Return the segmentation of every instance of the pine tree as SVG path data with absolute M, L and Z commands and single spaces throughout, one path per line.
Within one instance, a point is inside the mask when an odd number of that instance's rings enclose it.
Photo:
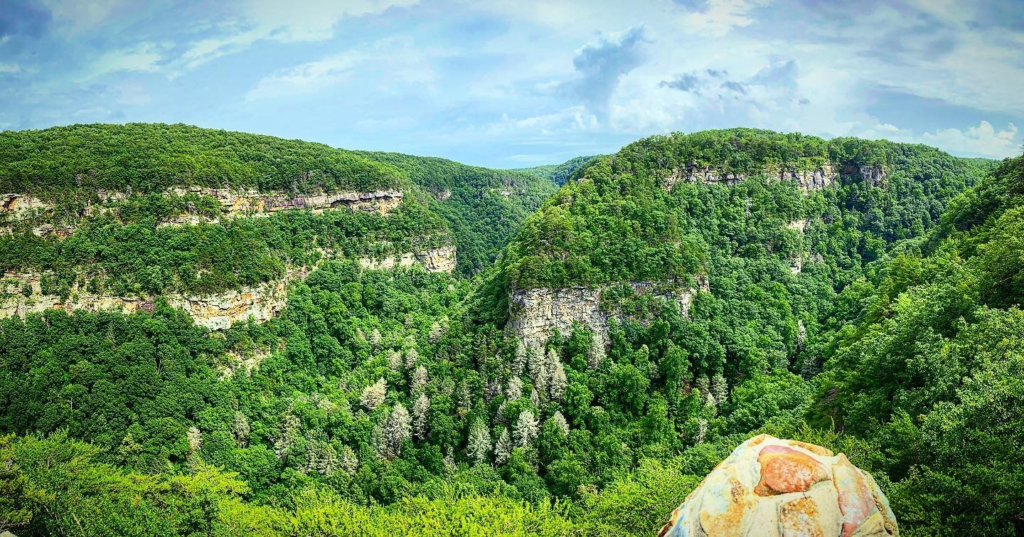
M 310 473 L 314 472 L 326 476 L 330 476 L 336 471 L 340 464 L 336 451 L 329 441 L 325 433 L 319 430 L 314 430 L 309 435 L 306 450 L 306 460 L 302 468 L 303 473 Z
M 528 351 L 523 341 L 519 340 L 517 345 L 512 363 L 512 372 L 514 376 L 520 376 L 522 373 L 528 359 Z
M 569 425 L 563 415 L 560 411 L 556 411 L 551 419 L 554 424 L 565 434 L 569 434 Z
M 282 417 L 281 431 L 274 443 L 274 448 L 276 456 L 280 459 L 286 459 L 290 454 L 297 442 L 298 433 L 301 423 L 298 417 L 293 414 L 289 413 Z
M 387 382 L 382 376 L 376 383 L 365 388 L 362 393 L 361 400 L 362 405 L 371 411 L 381 405 L 386 398 L 387 392 Z
M 495 444 L 494 452 L 495 456 L 495 463 L 499 465 L 505 464 L 510 458 L 513 448 L 512 440 L 511 439 L 508 428 L 507 427 L 502 429 L 502 431 L 498 439 Z
M 481 419 L 477 419 L 470 428 L 466 451 L 469 458 L 477 464 L 482 464 L 486 463 L 491 446 L 491 437 L 485 422 Z
M 429 381 L 428 371 L 423 365 L 417 367 L 413 374 L 410 386 L 411 392 L 414 395 L 423 391 L 426 387 Z
M 395 350 L 391 350 L 388 354 L 388 360 L 389 368 L 394 371 L 399 370 L 402 366 L 402 355 L 399 351 Z
M 339 467 L 350 476 L 355 474 L 358 469 L 359 463 L 357 455 L 352 448 L 347 445 L 343 446 L 340 456 Z
M 400 403 L 396 403 L 390 415 L 385 422 L 376 447 L 378 456 L 391 460 L 401 455 L 402 444 L 412 436 L 412 420 L 406 408 Z
M 232 434 L 239 447 L 246 447 L 250 433 L 250 426 L 248 420 L 244 414 L 239 411 L 235 411 L 232 424 Z
M 517 447 L 529 447 L 537 437 L 538 433 L 538 422 L 531 410 L 523 410 L 520 414 L 513 432 L 514 439 Z
M 597 334 L 593 334 L 590 348 L 587 357 L 587 365 L 589 369 L 596 369 L 604 359 L 605 357 L 604 339 Z
M 508 386 L 506 390 L 507 400 L 514 400 L 518 399 L 522 397 L 522 381 L 518 376 L 514 376 L 508 381 Z
M 560 360 L 556 360 L 552 366 L 549 387 L 549 393 L 552 400 L 560 400 L 565 392 L 568 382 L 564 367 Z
M 188 429 L 187 434 L 186 433 L 190 452 L 195 452 L 202 448 L 202 435 L 200 431 L 197 427 L 193 426 Z
M 724 404 L 727 400 L 729 391 L 727 382 L 723 374 L 719 373 L 711 379 L 711 392 L 718 404 Z
M 467 381 L 463 380 L 460 384 L 458 406 L 457 410 L 460 417 L 464 417 L 471 410 L 472 404 L 472 395 Z
M 546 393 L 547 384 L 549 372 L 547 368 L 549 362 L 551 362 L 551 354 L 555 351 L 552 349 L 547 355 L 539 353 L 530 355 L 529 368 L 530 376 L 537 391 L 542 393 Z
M 444 336 L 447 331 L 446 327 L 443 327 L 440 323 L 435 321 L 436 322 L 432 323 L 428 337 L 431 344 L 435 344 Z
M 429 398 L 424 394 L 420 394 L 413 406 L 412 421 L 413 419 L 413 430 L 416 439 L 421 440 L 426 437 L 428 421 L 428 415 L 430 404 Z
M 406 369 L 412 369 L 418 360 L 419 354 L 416 348 L 414 347 L 407 350 L 405 354 L 405 365 Z

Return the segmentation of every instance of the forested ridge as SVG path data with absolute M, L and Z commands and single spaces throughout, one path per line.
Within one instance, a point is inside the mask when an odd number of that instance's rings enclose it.
M 373 153 L 356 154 L 409 177 L 424 193 L 390 217 L 341 213 L 278 215 L 248 223 L 288 259 L 302 259 L 307 226 L 331 226 L 317 237 L 378 229 L 393 241 L 443 224 L 470 260 L 455 276 L 412 270 L 366 271 L 350 258 L 326 260 L 304 280 L 291 285 L 286 311 L 273 320 L 212 333 L 159 300 L 152 314 L 57 312 L 0 320 L 0 468 L 0 527 L 21 534 L 363 534 L 651 535 L 710 470 L 741 442 L 761 432 L 811 442 L 845 452 L 856 466 L 870 471 L 890 499 L 903 535 L 1016 535 L 1024 518 L 1022 454 L 1024 423 L 1024 316 L 1019 309 L 1024 293 L 1024 158 L 993 162 L 962 159 L 922 146 L 735 129 L 647 138 L 583 165 L 534 214 L 525 216 L 544 193 L 538 174 L 478 169 L 436 159 Z M 608 322 L 605 348 L 582 323 L 531 348 L 507 330 L 509 294 L 518 290 L 598 286 Z M 183 258 L 125 250 L 111 285 L 138 285 L 133 257 L 174 272 Z M 828 163 L 838 168 L 836 184 L 806 192 L 773 172 L 817 169 Z M 690 164 L 748 176 L 733 185 L 663 181 Z M 669 283 L 697 289 L 687 310 L 626 285 L 636 281 Z M 223 289 L 238 283 L 213 249 L 214 272 Z M 71 254 L 37 245 L 23 249 L 56 264 Z M 861 165 L 884 169 L 884 182 L 866 181 L 859 172 Z M 147 220 L 142 210 L 137 223 L 110 222 L 105 229 L 122 230 Z

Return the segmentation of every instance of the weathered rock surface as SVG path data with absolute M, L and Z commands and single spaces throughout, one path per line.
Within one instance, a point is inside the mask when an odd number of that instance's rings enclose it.
M 749 174 L 726 172 L 717 168 L 699 166 L 695 163 L 691 163 L 684 168 L 677 169 L 663 180 L 663 187 L 669 190 L 678 182 L 683 181 L 692 183 L 733 185 L 750 178 Z M 826 163 L 817 169 L 797 171 L 798 170 L 765 171 L 763 175 L 782 181 L 794 181 L 804 193 L 825 188 L 834 185 L 839 176 L 832 164 Z
M 543 288 L 516 290 L 510 295 L 510 318 L 505 329 L 530 348 L 537 349 L 542 347 L 553 332 L 569 333 L 575 323 L 584 325 L 595 334 L 595 345 L 603 345 L 608 331 L 608 320 L 614 313 L 601 310 L 601 295 L 606 287 L 592 287 L 577 286 L 559 289 Z M 687 315 L 697 289 L 682 289 L 657 285 L 651 282 L 630 282 L 635 293 L 652 295 L 678 304 L 683 315 Z M 702 290 L 707 290 L 707 281 L 701 278 L 698 283 Z
M 867 165 L 861 165 L 857 167 L 857 169 L 863 181 L 873 186 L 885 185 L 888 175 L 885 169 L 880 165 L 875 165 L 871 166 Z
M 16 194 L 0 194 L 0 214 L 6 215 L 7 221 L 18 220 L 33 216 L 36 213 L 50 208 L 50 206 L 41 200 L 31 196 Z
M 304 278 L 309 271 L 303 270 L 292 270 L 284 279 L 255 286 L 245 286 L 239 289 L 210 295 L 190 295 L 175 293 L 164 295 L 170 306 L 184 310 L 192 316 L 195 323 L 214 330 L 226 329 L 236 323 L 251 319 L 257 322 L 266 322 L 285 306 L 287 297 L 287 284 L 291 281 Z M 71 311 L 120 311 L 126 313 L 141 311 L 153 312 L 155 301 L 154 297 L 124 297 L 92 294 L 75 286 L 67 298 L 42 293 L 39 276 L 33 274 L 15 275 L 7 274 L 0 282 L 0 318 L 19 317 L 52 309 Z M 27 287 L 32 292 L 27 296 L 21 292 Z
M 779 439 L 761 434 L 743 443 L 724 461 L 717 466 L 673 513 L 670 520 L 659 533 L 659 537 L 791 537 L 803 536 L 880 537 L 899 536 L 897 523 L 886 498 L 870 475 L 852 465 L 843 454 L 836 456 L 826 448 L 797 441 Z
M 418 252 L 407 252 L 397 255 L 388 256 L 381 258 L 362 257 L 358 261 L 362 268 L 370 270 L 389 270 L 397 267 L 404 268 L 419 265 L 429 272 L 441 272 L 452 273 L 455 269 L 457 261 L 456 249 L 451 245 Z
M 165 194 L 169 196 L 182 196 L 189 195 L 208 196 L 217 200 L 221 208 L 220 216 L 186 213 L 180 214 L 158 225 L 162 227 L 168 226 L 218 222 L 223 218 L 267 216 L 278 211 L 310 209 L 316 212 L 340 208 L 375 213 L 385 216 L 402 204 L 403 192 L 396 190 L 384 190 L 368 192 L 340 192 L 298 196 L 292 196 L 282 192 L 261 193 L 253 189 L 242 190 L 192 187 L 170 189 Z M 10 233 L 12 223 L 46 216 L 53 206 L 34 197 L 20 194 L 0 194 L 0 222 L 7 222 L 7 226 L 0 227 L 0 233 Z M 98 190 L 99 203 L 86 206 L 83 215 L 108 214 L 114 210 L 110 204 L 127 200 L 132 194 L 121 192 Z M 55 227 L 48 222 L 33 228 L 33 233 L 40 236 L 56 235 L 64 238 L 74 230 L 70 227 Z

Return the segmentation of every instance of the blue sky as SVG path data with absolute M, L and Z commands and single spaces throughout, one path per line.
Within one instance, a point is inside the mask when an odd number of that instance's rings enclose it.
M 127 0 L 0 0 L 0 129 L 26 129 L 89 122 L 177 122 L 317 141 L 344 148 L 386 150 L 445 157 L 498 168 L 560 162 L 577 155 L 611 152 L 632 140 L 653 134 L 741 126 L 832 136 L 858 136 L 930 144 L 960 155 L 999 158 L 1020 154 L 1024 115 L 1024 2 L 1013 0 L 965 2 L 958 0 L 689 0 L 641 1 L 423 0 L 212 0 L 135 2 Z

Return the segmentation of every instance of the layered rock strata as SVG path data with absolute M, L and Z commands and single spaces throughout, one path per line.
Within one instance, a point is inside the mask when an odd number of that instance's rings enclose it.
M 670 520 L 659 533 L 659 537 L 774 537 L 795 536 L 898 537 L 898 524 L 886 498 L 870 475 L 852 465 L 843 453 L 836 456 L 827 448 L 792 440 L 784 440 L 765 435 L 760 435 L 743 443 L 715 468 L 672 514 Z
M 226 329 L 236 323 L 251 319 L 257 322 L 264 322 L 270 319 L 286 305 L 287 285 L 290 281 L 305 277 L 307 270 L 294 270 L 280 280 L 209 295 L 195 295 L 176 293 L 163 295 L 171 306 L 185 311 L 193 317 L 195 323 L 214 330 Z M 140 311 L 153 312 L 155 303 L 155 297 L 126 297 L 96 294 L 74 287 L 67 298 L 42 293 L 38 275 L 26 274 L 22 275 L 7 275 L 0 283 L 0 318 L 20 317 L 49 310 L 82 311 L 119 311 L 125 313 Z M 22 292 L 23 288 L 32 290 L 27 296 Z
M 226 329 L 237 323 L 251 320 L 261 323 L 271 319 L 286 305 L 288 284 L 305 278 L 314 267 L 298 267 L 288 271 L 283 279 L 252 286 L 244 286 L 235 290 L 205 295 L 170 293 L 162 295 L 171 306 L 183 310 L 191 315 L 195 323 L 214 330 Z M 75 284 L 67 297 L 43 293 L 39 274 L 7 274 L 0 278 L 0 318 L 20 317 L 53 309 L 72 311 L 120 311 L 126 313 L 141 311 L 153 312 L 156 297 L 125 297 L 91 293 Z M 359 262 L 364 268 L 383 270 L 399 267 L 421 266 L 429 272 L 453 272 L 456 264 L 456 250 L 452 245 L 419 252 L 404 253 L 379 259 L 362 257 Z
M 315 212 L 343 208 L 356 211 L 369 212 L 386 216 L 402 204 L 403 194 L 400 190 L 382 190 L 367 192 L 342 192 L 295 196 L 280 192 L 262 193 L 252 189 L 244 190 L 193 187 L 189 188 L 174 188 L 167 191 L 166 196 L 207 196 L 217 200 L 221 209 L 220 214 L 215 216 L 182 212 L 158 226 L 216 223 L 223 218 L 268 216 L 276 212 L 292 210 L 311 210 Z M 0 229 L 0 234 L 12 232 L 10 224 L 44 217 L 53 209 L 53 205 L 31 196 L 19 194 L 0 194 L 0 221 L 8 224 Z M 101 190 L 97 192 L 100 202 L 86 207 L 82 216 L 110 213 L 115 210 L 115 204 L 131 197 L 128 193 Z M 68 227 L 61 228 L 46 223 L 33 228 L 33 233 L 40 236 L 57 235 L 64 238 L 74 230 Z
M 601 346 L 605 343 L 608 330 L 608 321 L 616 313 L 602 310 L 601 296 L 606 286 L 592 287 L 577 286 L 557 289 L 543 288 L 516 290 L 510 295 L 510 317 L 505 329 L 531 349 L 541 349 L 553 332 L 567 333 L 571 331 L 574 324 L 581 324 L 595 334 L 595 346 Z M 629 282 L 634 293 L 650 295 L 678 305 L 682 314 L 687 315 L 697 289 L 662 285 L 650 282 Z M 708 290 L 707 281 L 701 278 L 698 284 L 701 290 Z
M 663 187 L 669 190 L 680 181 L 703 184 L 718 184 L 733 185 L 748 179 L 752 174 L 726 172 L 718 168 L 703 166 L 699 166 L 695 163 L 691 163 L 685 167 L 677 169 L 667 177 L 663 179 Z M 793 181 L 804 193 L 829 187 L 835 184 L 838 176 L 834 166 L 830 163 L 826 163 L 816 169 L 810 170 L 784 170 L 778 171 L 766 170 L 762 175 L 781 181 Z
M 437 248 L 416 252 L 408 252 L 379 258 L 363 257 L 358 260 L 360 266 L 365 269 L 372 270 L 387 270 L 395 268 L 405 268 L 419 265 L 429 272 L 439 272 L 452 273 L 455 269 L 457 261 L 456 250 L 454 246 L 444 246 Z

